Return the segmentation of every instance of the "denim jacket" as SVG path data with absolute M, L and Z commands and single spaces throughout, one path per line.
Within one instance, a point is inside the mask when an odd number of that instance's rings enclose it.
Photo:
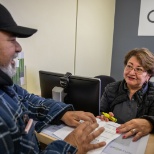
M 38 141 L 35 135 L 35 131 L 40 132 L 48 123 L 55 124 L 62 122 L 60 120 L 63 114 L 68 110 L 73 110 L 73 106 L 69 104 L 65 104 L 61 102 L 57 102 L 51 99 L 46 99 L 33 94 L 29 94 L 26 90 L 17 85 L 14 84 L 10 86 L 0 86 L 0 153 L 7 154 L 60 154 L 64 154 L 68 153 L 72 154 L 76 153 L 77 149 L 69 144 L 63 141 L 58 140 L 53 142 L 47 146 L 47 148 L 43 151 L 40 150 Z M 33 123 L 28 133 L 24 132 L 26 125 L 24 118 L 25 113 L 30 118 L 38 121 L 34 127 Z

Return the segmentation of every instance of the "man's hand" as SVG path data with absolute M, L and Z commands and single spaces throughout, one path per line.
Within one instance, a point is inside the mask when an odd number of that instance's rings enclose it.
M 78 150 L 77 154 L 86 154 L 88 151 L 102 147 L 107 143 L 103 142 L 100 142 L 95 144 L 91 144 L 91 140 L 92 141 L 101 134 L 104 130 L 104 128 L 102 127 L 97 130 L 98 131 L 94 131 L 98 126 L 98 124 L 96 123 L 92 123 L 91 125 L 91 123 L 87 121 L 82 123 L 79 126 L 67 136 L 64 140 L 65 141 L 74 146 L 75 148 L 76 146 Z
M 90 121 L 88 122 L 92 123 L 96 122 L 96 118 L 95 117 L 92 113 L 88 112 L 80 111 L 67 111 L 63 116 L 61 119 L 66 125 L 71 126 L 77 127 L 80 123 L 80 120 L 86 121 Z

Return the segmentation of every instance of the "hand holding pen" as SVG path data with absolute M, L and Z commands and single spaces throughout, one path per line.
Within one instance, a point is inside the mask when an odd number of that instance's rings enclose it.
M 108 122 L 110 120 L 114 122 L 118 121 L 117 120 L 114 116 L 115 115 L 111 112 L 108 113 L 102 112 L 102 115 L 101 116 L 97 116 L 97 118 L 102 119 L 100 120 Z

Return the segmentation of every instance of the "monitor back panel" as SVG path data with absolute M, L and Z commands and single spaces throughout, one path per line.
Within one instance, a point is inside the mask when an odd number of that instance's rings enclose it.
M 68 104 L 73 104 L 75 110 L 80 110 L 90 112 L 94 114 L 95 116 L 99 115 L 100 111 L 100 102 L 101 92 L 100 94 L 101 83 L 100 79 L 94 78 L 83 77 L 77 76 L 73 76 L 72 74 L 69 79 L 69 83 L 65 91 L 67 94 L 64 99 L 64 102 Z M 63 77 L 64 75 L 64 74 L 49 72 L 43 71 L 39 71 L 40 81 L 41 92 L 41 96 L 47 98 L 52 98 L 52 89 L 56 86 L 61 87 L 60 82 L 60 77 Z
M 65 103 L 72 103 L 76 111 L 77 110 L 81 110 L 89 112 L 92 112 L 95 116 L 99 115 L 100 109 L 100 81 L 99 79 L 91 78 L 82 77 L 76 76 L 71 76 L 69 81 L 69 85 L 67 90 L 67 94 L 64 99 Z

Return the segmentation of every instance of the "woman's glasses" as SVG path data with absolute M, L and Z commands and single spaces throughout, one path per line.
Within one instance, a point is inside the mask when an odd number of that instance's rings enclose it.
M 130 65 L 128 63 L 125 67 L 126 72 L 127 71 L 131 71 L 134 70 L 136 74 L 137 74 L 141 75 L 143 72 L 147 72 L 142 68 L 138 68 L 140 67 L 134 68 Z

